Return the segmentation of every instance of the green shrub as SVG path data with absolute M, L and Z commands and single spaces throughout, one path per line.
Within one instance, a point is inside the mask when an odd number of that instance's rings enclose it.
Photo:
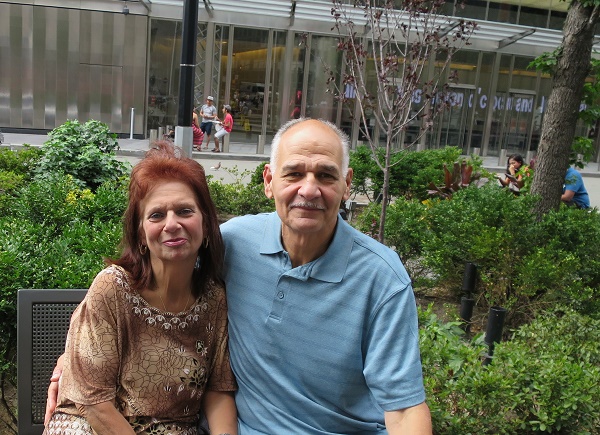
M 0 149 L 0 215 L 3 215 L 15 191 L 25 183 L 33 178 L 37 165 L 43 154 L 39 148 L 33 148 L 26 146 L 22 149 L 17 151 L 13 151 L 7 148 Z
M 385 232 L 386 244 L 397 252 L 411 277 L 419 283 L 421 283 L 427 272 L 420 261 L 423 247 L 423 241 L 429 237 L 429 228 L 425 221 L 427 214 L 427 203 L 400 198 L 389 205 L 387 213 Z M 380 216 L 381 205 L 372 202 L 358 215 L 353 224 L 358 230 L 375 238 L 377 237 L 378 224 Z
M 126 191 L 124 183 L 101 186 L 95 195 L 88 189 L 80 189 L 72 176 L 53 174 L 34 181 L 20 188 L 6 205 L 0 220 L 0 329 L 4 332 L 0 338 L 0 375 L 9 380 L 14 378 L 14 354 L 16 335 L 16 295 L 19 288 L 87 288 L 98 271 L 103 268 L 103 257 L 112 257 L 118 254 L 118 245 L 122 232 L 121 218 L 125 205 Z
M 536 221 L 530 212 L 534 199 L 530 196 L 522 196 L 516 197 L 505 189 L 490 184 L 479 188 L 472 187 L 456 192 L 451 200 L 432 200 L 425 220 L 430 230 L 429 236 L 423 242 L 423 261 L 434 275 L 452 292 L 460 292 L 465 262 L 475 263 L 479 270 L 481 293 L 489 305 L 510 305 L 511 299 L 515 294 L 514 283 L 515 273 L 525 255 L 531 251 L 530 236 Z
M 491 365 L 481 365 L 486 350 L 480 334 L 470 341 L 465 341 L 462 331 L 454 324 L 442 324 L 430 310 L 420 312 L 420 339 L 425 383 L 435 434 L 504 434 L 525 435 L 537 433 L 598 434 L 600 425 L 600 326 L 598 322 L 569 310 L 552 312 L 517 330 L 512 340 L 497 344 Z
M 252 182 L 246 185 L 243 181 L 251 172 L 247 171 L 240 172 L 236 166 L 232 168 L 222 168 L 234 181 L 228 184 L 213 179 L 213 175 L 208 177 L 208 183 L 212 198 L 219 214 L 224 218 L 228 216 L 242 215 L 273 211 L 274 209 L 274 201 L 265 196 L 263 184 L 255 179 L 259 171 L 258 168 L 253 172 Z M 260 167 L 265 167 L 263 163 Z
M 51 131 L 43 147 L 44 155 L 36 172 L 42 176 L 55 172 L 71 175 L 81 187 L 87 187 L 94 190 L 104 182 L 117 180 L 128 172 L 128 166 L 124 163 L 117 160 L 113 151 L 118 148 L 118 142 L 114 133 L 110 133 L 107 125 L 95 120 L 91 120 L 82 125 L 77 120 L 67 122 Z
M 430 182 L 438 184 L 444 181 L 443 164 L 451 165 L 460 158 L 461 152 L 460 148 L 448 146 L 444 148 L 419 151 L 403 151 L 395 153 L 392 158 L 390 173 L 390 196 L 395 197 L 404 196 L 408 198 L 414 198 L 423 199 L 427 198 L 427 187 Z M 383 173 L 373 159 L 371 149 L 366 146 L 360 146 L 350 154 L 350 165 L 353 169 L 354 173 L 352 189 L 353 193 L 364 194 L 372 200 L 376 199 L 383 186 Z M 474 169 L 474 173 L 482 170 L 482 160 L 478 158 L 468 159 Z M 383 160 L 384 149 L 377 150 Z
M 478 266 L 478 278 L 475 297 L 478 307 L 485 312 L 491 305 L 500 305 L 509 309 L 507 324 L 513 326 L 526 322 L 539 310 L 558 303 L 565 304 L 592 316 L 600 316 L 600 241 L 600 218 L 596 210 L 586 211 L 564 207 L 543 217 L 539 222 L 530 211 L 537 198 L 529 195 L 516 196 L 490 183 L 480 188 L 470 187 L 457 192 L 448 200 L 431 199 L 423 202 L 401 198 L 391 203 L 388 209 L 385 239 L 399 254 L 415 284 L 416 291 L 421 292 L 425 286 L 434 286 L 439 295 L 441 291 L 457 300 L 461 296 L 465 262 L 472 262 Z M 371 204 L 356 220 L 356 227 L 362 232 L 375 236 L 379 215 L 379 205 Z
M 264 185 L 263 180 L 263 173 L 265 165 L 269 162 L 263 162 L 255 168 L 255 169 L 252 173 L 251 178 L 249 184 L 255 186 L 260 186 L 262 187 Z
M 43 155 L 42 149 L 25 145 L 22 149 L 15 151 L 5 148 L 0 148 L 0 173 L 5 171 L 14 173 L 23 176 L 26 181 L 33 177 L 36 168 Z

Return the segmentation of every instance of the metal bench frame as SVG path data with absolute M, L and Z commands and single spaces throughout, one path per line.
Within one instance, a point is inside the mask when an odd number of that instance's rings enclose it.
M 87 289 L 22 289 L 18 291 L 17 304 L 17 395 L 18 417 L 18 434 L 23 435 L 40 435 L 44 430 L 43 422 L 47 392 L 50 377 L 57 359 L 64 351 L 64 346 L 72 312 L 85 296 Z

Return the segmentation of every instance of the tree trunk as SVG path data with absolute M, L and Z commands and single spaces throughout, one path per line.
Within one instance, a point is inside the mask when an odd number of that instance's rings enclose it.
M 388 135 L 386 151 L 383 173 L 384 173 L 383 187 L 381 209 L 379 229 L 378 240 L 379 242 L 384 243 L 385 235 L 385 228 L 387 209 L 389 201 L 390 168 L 391 152 L 391 145 L 390 140 Z
M 583 93 L 583 87 L 589 72 L 595 25 L 598 20 L 598 12 L 594 6 L 585 7 L 577 0 L 572 0 L 563 29 L 564 36 L 561 44 L 546 113 L 543 124 L 541 137 L 537 155 L 531 193 L 541 197 L 534 210 L 538 217 L 560 206 L 560 198 L 567 168 Z

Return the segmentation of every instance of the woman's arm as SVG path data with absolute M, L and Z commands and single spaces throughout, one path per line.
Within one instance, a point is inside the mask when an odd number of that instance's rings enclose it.
M 208 422 L 210 433 L 215 435 L 224 434 L 237 435 L 237 411 L 233 394 L 232 392 L 227 392 L 211 391 L 207 390 L 204 394 L 203 408 L 204 414 Z
M 78 409 L 82 410 L 83 414 L 94 431 L 97 435 L 110 434 L 124 434 L 135 435 L 134 430 L 121 413 L 116 408 L 112 401 L 108 401 L 93 405 L 84 406 L 80 405 L 77 405 Z

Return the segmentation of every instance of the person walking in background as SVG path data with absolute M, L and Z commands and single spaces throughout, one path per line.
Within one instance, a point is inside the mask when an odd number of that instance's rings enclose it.
M 214 99 L 212 96 L 208 96 L 206 100 L 206 104 L 202 106 L 200 113 L 202 120 L 200 124 L 200 128 L 205 136 L 207 137 L 206 145 L 202 148 L 207 150 L 210 140 L 212 130 L 213 122 L 217 117 L 217 108 L 213 104 Z
M 129 188 L 129 203 L 125 213 L 121 257 L 115 260 L 107 260 L 109 266 L 97 275 L 86 296 L 72 316 L 66 344 L 58 405 L 54 413 L 46 415 L 44 435 L 75 433 L 83 435 L 102 434 L 196 434 L 201 410 L 214 434 L 237 434 L 237 417 L 233 394 L 237 386 L 229 362 L 226 295 L 221 278 L 223 259 L 223 244 L 218 225 L 216 210 L 211 199 L 203 167 L 192 159 L 178 156 L 170 143 L 160 142 L 133 168 Z
M 561 197 L 562 202 L 569 206 L 575 206 L 582 209 L 588 209 L 590 206 L 590 201 L 588 193 L 585 187 L 581 173 L 572 167 L 569 167 L 566 172 L 565 181 L 563 188 L 563 193 Z
M 231 105 L 224 105 L 222 111 L 223 111 L 224 119 L 218 123 L 222 127 L 214 134 L 215 148 L 211 151 L 217 153 L 221 151 L 219 147 L 219 140 L 232 131 L 233 123 L 233 118 L 231 114 Z

